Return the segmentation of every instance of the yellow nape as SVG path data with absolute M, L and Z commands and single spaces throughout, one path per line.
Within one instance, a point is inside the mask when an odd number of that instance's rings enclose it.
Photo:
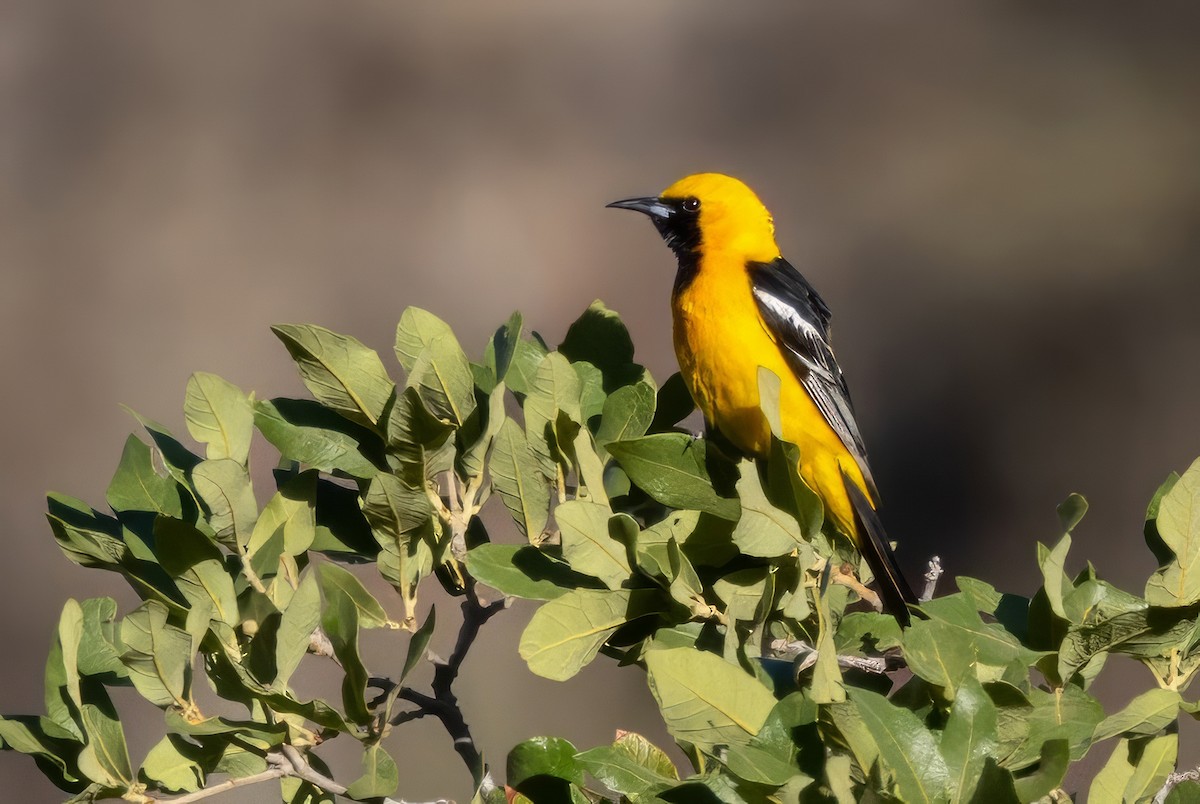
M 688 176 L 676 182 L 662 192 L 659 197 L 670 199 L 695 198 L 701 202 L 699 213 L 704 251 L 709 253 L 719 251 L 735 254 L 745 260 L 757 262 L 770 262 L 781 255 L 774 239 L 774 224 L 770 213 L 751 189 L 738 179 L 718 173 L 701 173 Z

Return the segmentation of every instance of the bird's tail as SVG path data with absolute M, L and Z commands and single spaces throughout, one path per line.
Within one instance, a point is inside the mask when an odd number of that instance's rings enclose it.
M 854 510 L 859 537 L 858 547 L 875 577 L 886 611 L 893 614 L 903 628 L 910 624 L 908 605 L 918 603 L 917 598 L 900 570 L 879 516 L 860 487 L 843 472 L 843 481 Z

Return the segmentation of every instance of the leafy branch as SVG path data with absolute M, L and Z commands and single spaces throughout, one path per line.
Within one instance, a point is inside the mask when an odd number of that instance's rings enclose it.
M 50 494 L 48 518 L 55 539 L 70 561 L 119 575 L 142 603 L 123 613 L 111 597 L 66 601 L 48 653 L 44 715 L 0 717 L 0 748 L 29 755 L 70 800 L 199 801 L 247 786 L 275 786 L 286 804 L 348 799 L 394 802 L 402 780 L 392 755 L 404 723 L 436 717 L 468 770 L 473 802 L 592 801 L 851 802 L 861 800 L 1034 802 L 1061 799 L 1068 768 L 1104 744 L 1108 760 L 1086 787 L 1090 800 L 1180 801 L 1200 788 L 1192 772 L 1176 772 L 1180 719 L 1200 712 L 1187 690 L 1200 669 L 1200 462 L 1167 480 L 1148 506 L 1144 537 L 1159 566 L 1139 594 L 1116 588 L 1072 552 L 1087 502 L 1072 494 L 1059 509 L 1059 538 L 1036 551 L 1041 586 L 1018 595 L 966 576 L 936 597 L 943 570 L 937 557 L 929 561 L 919 619 L 906 629 L 874 609 L 868 571 L 798 473 L 799 448 L 779 439 L 778 379 L 760 372 L 761 412 L 776 428 L 768 460 L 740 460 L 679 425 L 693 406 L 678 374 L 660 385 L 634 360 L 633 343 L 617 315 L 596 302 L 553 349 L 515 313 L 471 360 L 445 322 L 420 309 L 403 312 L 393 349 L 404 380 L 394 381 L 381 356 L 353 338 L 311 325 L 275 326 L 312 397 L 260 399 L 211 374 L 192 375 L 183 404 L 191 445 L 139 415 L 145 438 L 129 437 L 101 510 L 66 495 Z M 481 627 L 518 597 L 538 604 L 516 648 L 533 673 L 562 681 L 602 656 L 643 672 L 667 727 L 691 762 L 684 770 L 642 736 L 618 730 L 612 744 L 581 750 L 559 737 L 533 737 L 511 748 L 503 768 L 487 766 L 454 689 Z M 128 687 L 162 711 L 160 740 L 135 765 L 110 689 Z M 1090 688 L 1115 653 L 1144 666 L 1146 689 L 1109 714 Z M 462 616 L 447 659 L 428 651 L 439 621 L 423 593 L 434 583 L 459 600 Z M 388 631 L 405 657 L 403 666 L 375 676 L 364 665 L 358 641 L 369 628 Z M 298 682 L 314 662 L 335 661 L 342 683 L 335 700 L 300 696 Z M 349 782 L 334 780 L 319 753 L 336 738 L 359 746 L 362 772 Z M 268 496 L 251 484 L 250 452 L 257 437 L 280 453 Z M 396 594 L 381 602 L 362 581 L 365 571 L 377 571 Z M 203 711 L 193 690 L 204 683 L 223 701 L 220 716 Z M 427 656 L 434 663 L 431 686 L 419 690 L 408 678 Z M 507 511 L 512 527 L 485 526 L 487 505 Z

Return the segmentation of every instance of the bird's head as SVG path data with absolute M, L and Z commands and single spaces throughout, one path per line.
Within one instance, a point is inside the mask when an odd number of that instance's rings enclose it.
M 715 173 L 702 173 L 688 176 L 674 183 L 657 196 L 628 199 L 611 203 L 609 207 L 636 210 L 649 216 L 668 245 L 679 256 L 689 255 L 703 249 L 706 253 L 727 252 L 749 261 L 769 262 L 780 255 L 774 239 L 774 227 L 771 215 L 751 189 L 738 179 Z

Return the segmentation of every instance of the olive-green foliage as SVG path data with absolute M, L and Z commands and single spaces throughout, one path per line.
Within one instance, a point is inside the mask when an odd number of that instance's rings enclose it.
M 519 800 L 584 802 L 607 796 L 632 801 L 1036 801 L 1056 797 L 1070 764 L 1093 750 L 1112 754 L 1088 790 L 1092 801 L 1147 800 L 1176 765 L 1178 716 L 1200 708 L 1184 694 L 1200 666 L 1200 465 L 1167 480 L 1149 507 L 1144 535 L 1160 564 L 1141 597 L 1117 589 L 1067 555 L 1087 503 L 1075 494 L 1059 508 L 1062 538 L 1037 553 L 1045 584 L 1031 597 L 1001 593 L 984 581 L 959 577 L 956 592 L 932 599 L 908 630 L 859 604 L 840 567 L 861 565 L 849 544 L 824 524 L 820 502 L 797 475 L 795 446 L 778 442 L 766 464 L 734 460 L 715 445 L 675 427 L 692 407 L 678 376 L 660 386 L 634 361 L 630 337 L 616 314 L 596 302 L 572 327 L 556 352 L 513 315 L 472 363 L 445 322 L 420 309 L 404 311 L 394 349 L 407 380 L 396 386 L 379 356 L 355 339 L 311 325 L 275 326 L 313 398 L 259 400 L 214 375 L 195 374 L 188 384 L 184 412 L 195 449 L 141 416 L 150 444 L 130 436 L 106 497 L 111 513 L 59 494 L 49 496 L 50 529 L 71 561 L 122 574 L 144 602 L 122 614 L 110 597 L 66 602 L 46 667 L 45 715 L 0 718 L 0 746 L 32 756 L 51 781 L 80 800 L 110 797 L 150 800 L 268 771 L 268 754 L 289 745 L 321 769 L 312 747 L 339 736 L 362 742 L 363 773 L 347 783 L 350 798 L 389 797 L 401 784 L 395 763 L 379 742 L 409 703 L 398 693 L 436 627 L 432 611 L 419 623 L 420 592 L 433 581 L 454 595 L 506 596 L 541 601 L 517 648 L 534 674 L 566 680 L 602 653 L 644 673 L 669 730 L 694 764 L 685 772 L 641 736 L 622 732 L 613 744 L 580 751 L 561 738 L 537 737 L 512 748 L 503 774 Z M 163 710 L 163 737 L 144 758 L 131 758 L 109 688 L 126 685 Z M 1145 665 L 1146 690 L 1109 716 L 1088 689 L 1113 652 Z M 395 629 L 408 657 L 379 695 L 358 650 L 361 629 Z M 306 700 L 289 683 L 308 663 L 333 661 L 344 673 L 340 701 Z M 248 462 L 256 431 L 281 454 L 270 497 L 254 493 Z M 346 566 L 370 563 L 397 590 L 398 606 L 382 606 Z M 238 717 L 210 716 L 196 704 L 198 683 L 243 709 Z M 310 783 L 286 774 L 278 783 L 284 802 L 329 800 Z M 478 514 L 493 495 L 512 517 L 513 528 L 488 535 Z M 473 768 L 478 800 L 504 801 L 495 768 Z M 856 657 L 908 666 L 890 676 L 853 667 Z M 763 374 L 764 412 L 777 424 L 776 378 Z

